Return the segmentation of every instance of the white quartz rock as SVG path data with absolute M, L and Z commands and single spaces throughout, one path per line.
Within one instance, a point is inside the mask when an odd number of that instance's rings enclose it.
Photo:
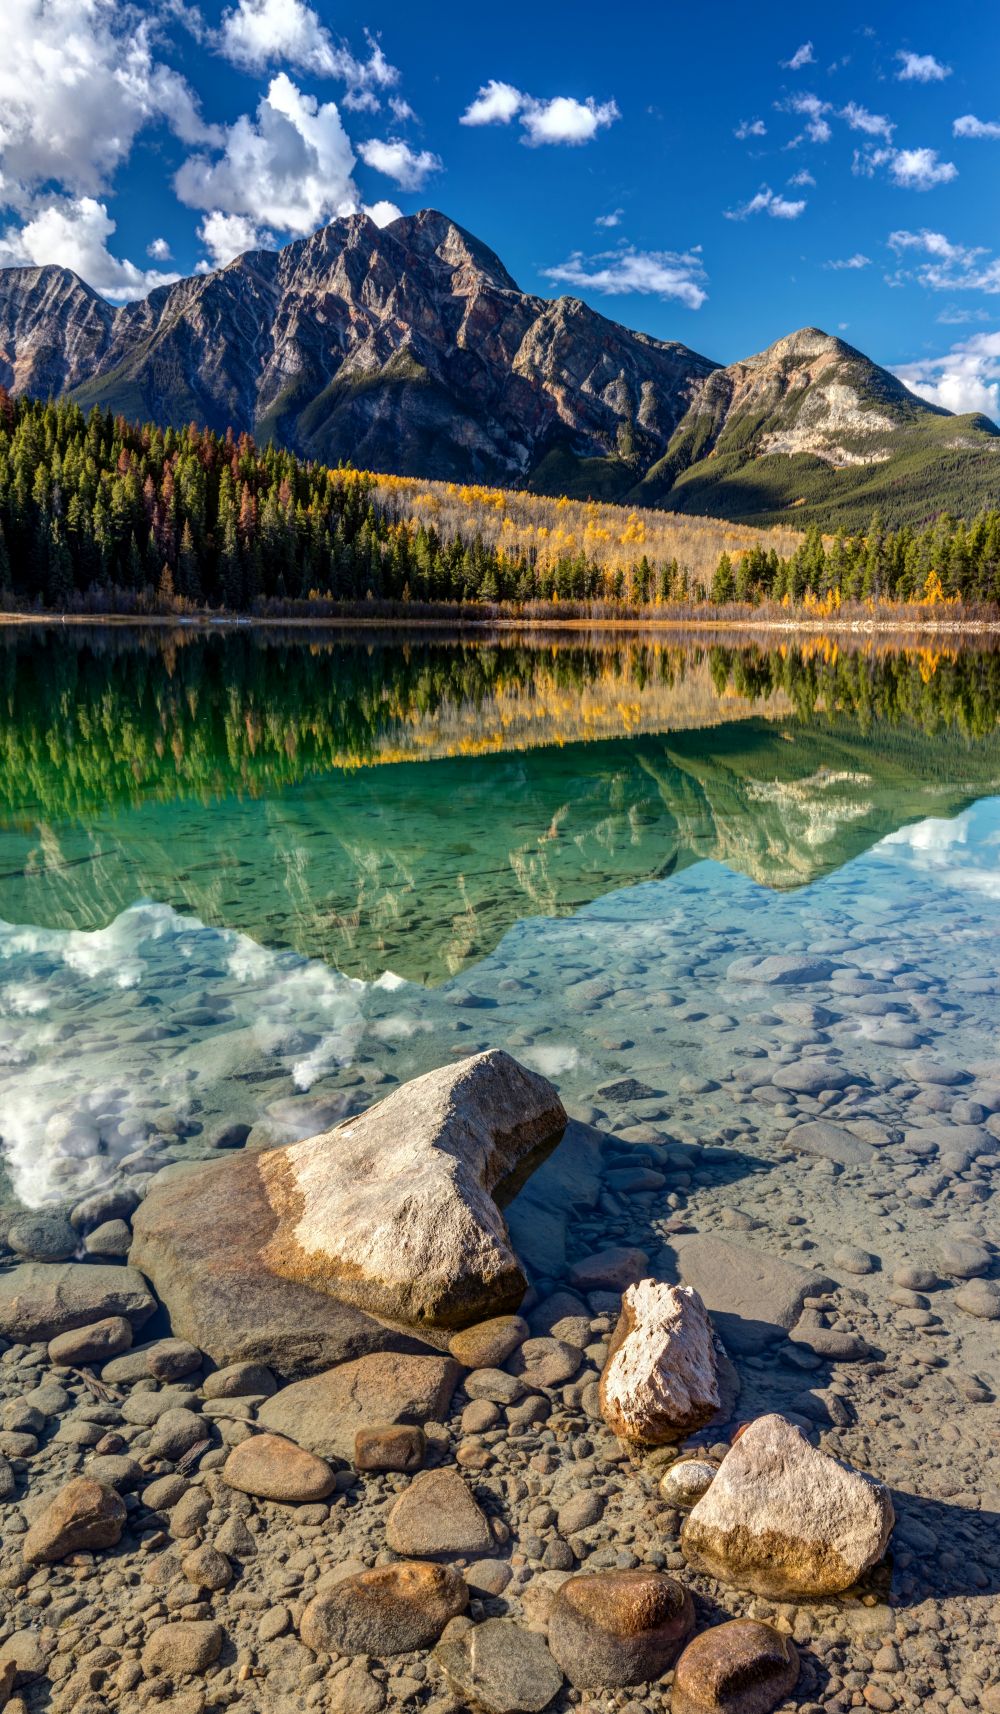
M 662 1445 L 681 1438 L 709 1422 L 720 1406 L 715 1345 L 710 1319 L 699 1294 L 692 1287 L 667 1285 L 647 1278 L 625 1290 L 618 1325 L 612 1338 L 600 1386 L 601 1412 L 618 1439 L 636 1445 Z

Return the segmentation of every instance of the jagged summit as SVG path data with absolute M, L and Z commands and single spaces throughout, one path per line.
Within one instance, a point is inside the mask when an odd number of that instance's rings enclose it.
M 206 423 L 280 441 L 302 455 L 419 476 L 484 481 L 759 520 L 784 518 L 791 507 L 823 521 L 861 522 L 888 494 L 890 517 L 923 520 L 945 505 L 965 512 L 995 497 L 1000 483 L 1000 434 L 985 418 L 955 418 L 915 397 L 896 378 L 846 343 L 816 327 L 806 326 L 726 368 L 682 345 L 628 330 L 572 296 L 550 299 L 523 292 L 494 251 L 439 210 L 428 208 L 378 227 L 364 212 L 345 216 L 278 251 L 248 251 L 219 270 L 158 288 L 142 301 L 114 308 L 70 271 L 60 267 L 0 269 L 0 382 L 15 392 L 61 395 L 164 424 Z

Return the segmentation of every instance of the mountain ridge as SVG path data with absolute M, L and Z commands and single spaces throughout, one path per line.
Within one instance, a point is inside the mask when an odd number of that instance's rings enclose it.
M 839 339 L 807 326 L 736 364 L 722 365 L 683 345 L 630 330 L 572 297 L 549 299 L 523 292 L 494 251 L 439 211 L 427 209 L 379 228 L 364 214 L 345 217 L 278 251 L 249 251 L 221 269 L 158 287 L 146 298 L 115 309 L 69 270 L 53 266 L 0 270 L 0 381 L 12 392 L 59 395 L 167 426 L 196 422 L 278 441 L 302 456 L 416 476 L 494 483 L 761 522 L 837 521 L 855 527 L 882 496 L 894 521 L 922 521 L 944 506 L 960 510 L 988 503 L 1000 488 L 1000 432 L 983 417 L 955 417 L 915 397 L 894 376 Z

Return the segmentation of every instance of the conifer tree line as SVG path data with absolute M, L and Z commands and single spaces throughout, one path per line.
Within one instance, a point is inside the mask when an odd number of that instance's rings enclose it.
M 822 602 L 875 599 L 1000 601 L 1000 510 L 967 524 L 944 516 L 924 530 L 883 531 L 876 518 L 865 536 L 826 538 L 814 526 L 791 558 L 757 545 L 741 555 L 722 555 L 708 589 L 675 559 L 653 563 L 644 554 L 625 571 L 583 551 L 544 560 L 532 547 L 506 551 L 473 532 L 442 537 L 433 527 L 409 521 L 377 497 L 373 482 L 358 472 L 306 462 L 273 445 L 258 447 L 248 435 L 134 425 L 95 407 L 87 416 L 73 403 L 13 398 L 0 386 L 0 602 L 7 607 L 112 611 L 212 608 L 238 612 L 294 611 L 296 602 L 598 602 L 635 607 L 666 603 Z

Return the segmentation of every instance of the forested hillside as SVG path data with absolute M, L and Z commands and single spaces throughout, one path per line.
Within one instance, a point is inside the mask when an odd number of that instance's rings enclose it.
M 1000 601 L 1000 512 L 985 513 L 968 524 L 944 516 L 925 530 L 884 531 L 876 519 L 863 535 L 824 537 L 815 525 L 804 538 L 787 529 L 769 531 L 590 503 L 547 500 L 501 490 L 382 477 L 303 461 L 272 445 L 258 448 L 249 436 L 131 425 L 107 412 L 11 397 L 0 387 L 0 598 L 6 607 L 55 610 L 292 612 L 334 603 L 598 603 L 618 609 L 780 601 L 832 610 L 841 600 Z

